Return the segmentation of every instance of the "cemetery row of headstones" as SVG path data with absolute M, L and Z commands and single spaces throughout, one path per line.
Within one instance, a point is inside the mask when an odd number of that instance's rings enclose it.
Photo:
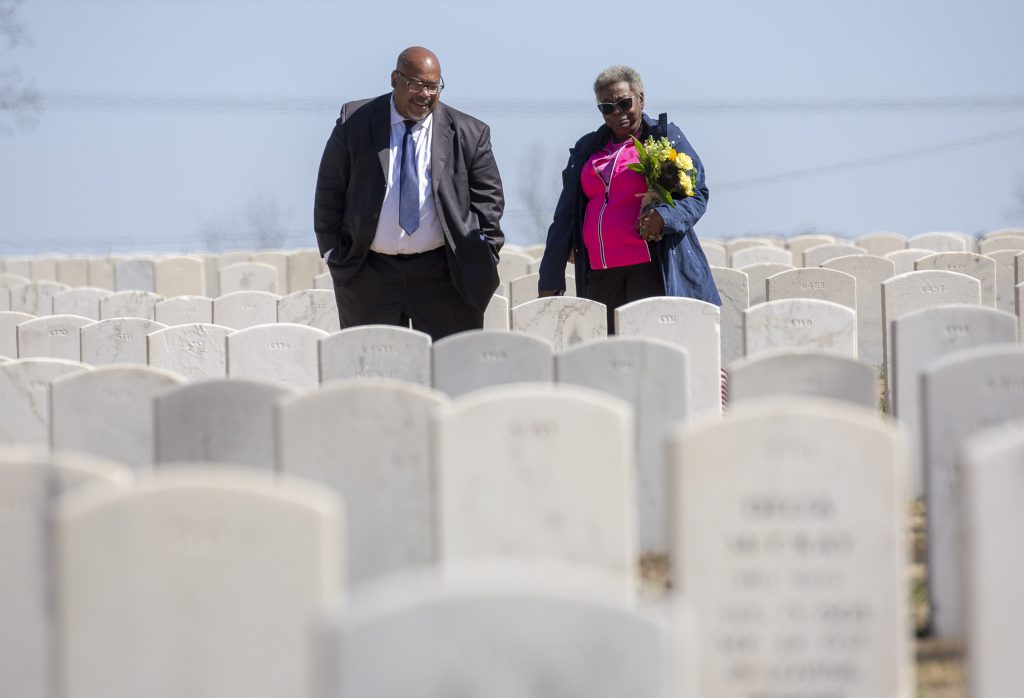
M 595 658 L 616 648 L 605 682 L 642 681 L 646 695 L 680 695 L 663 681 L 678 662 L 706 695 L 747 695 L 749 690 L 847 692 L 851 695 L 897 695 L 912 682 L 906 607 L 903 531 L 905 448 L 901 434 L 868 408 L 817 401 L 752 402 L 720 420 L 670 429 L 663 487 L 673 504 L 666 520 L 677 591 L 689 607 L 699 663 L 668 655 L 676 623 L 664 610 L 641 613 L 630 600 L 642 503 L 639 473 L 634 473 L 633 415 L 626 401 L 574 386 L 514 386 L 481 391 L 447 403 L 418 387 L 361 382 L 278 398 L 278 426 L 295 436 L 277 446 L 280 473 L 162 462 L 156 471 L 123 472 L 54 502 L 48 479 L 55 465 L 2 469 L 34 495 L 18 510 L 21 535 L 4 537 L 22 552 L 19 616 L 39 632 L 55 632 L 61 696 L 128 695 L 305 695 L 312 681 L 304 652 L 309 617 L 344 586 L 405 565 L 537 558 L 598 568 L 611 575 L 610 596 L 593 602 L 595 590 L 558 597 L 548 580 L 540 596 L 499 586 L 460 592 L 456 585 L 419 595 L 392 597 L 383 616 L 357 605 L 328 627 L 331 673 L 325 680 L 337 696 L 391 695 L 410 681 L 429 681 L 417 695 L 437 695 L 502 675 L 520 687 L 544 679 L 591 690 L 572 695 L 623 695 L 592 683 Z M 510 668 L 483 637 L 509 637 L 528 653 Z M 455 659 L 478 643 L 485 654 L 476 671 Z M 54 394 L 84 376 L 136 368 L 87 371 L 54 381 Z M 466 636 L 449 624 L 446 608 L 467 619 Z M 440 657 L 412 641 L 430 632 Z M 45 641 L 33 661 L 12 669 L 46 666 Z M 54 568 L 37 548 L 53 541 Z M 432 429 L 431 446 L 411 444 Z M 389 646 L 391 662 L 375 656 Z M 53 583 L 55 604 L 44 598 Z M 111 395 L 125 386 L 108 384 Z
M 738 406 L 721 420 L 676 426 L 668 434 L 666 488 L 671 494 L 670 535 L 676 606 L 640 608 L 630 596 L 636 517 L 630 443 L 633 423 L 627 403 L 578 388 L 506 387 L 435 404 L 436 450 L 446 455 L 427 476 L 408 450 L 358 435 L 375 421 L 399 421 L 410 436 L 423 428 L 410 403 L 431 401 L 424 390 L 395 384 L 406 396 L 388 395 L 382 383 L 344 386 L 375 397 L 357 402 L 366 419 L 318 445 L 281 447 L 281 457 L 309 467 L 275 473 L 192 462 L 136 471 L 96 459 L 5 450 L 0 457 L 5 504 L 0 531 L 6 566 L 0 660 L 3 684 L 20 696 L 263 696 L 532 695 L 539 685 L 560 695 L 623 696 L 641 686 L 645 695 L 910 695 L 912 680 L 904 523 L 908 453 L 905 435 L 864 408 L 819 400 L 761 400 Z M 1021 554 L 1014 542 L 1024 455 L 1024 422 L 1015 422 L 952 447 L 948 466 L 965 484 L 949 490 L 967 530 L 949 552 L 961 580 L 954 600 L 971 608 L 964 626 L 977 696 L 1012 695 L 1018 664 L 1008 629 L 1019 616 Z M 934 371 L 935 388 L 972 396 L 954 417 L 982 427 L 969 413 L 1023 377 L 1020 352 L 971 350 L 957 368 Z M 287 428 L 312 433 L 337 417 L 325 394 L 318 403 L 293 394 L 281 400 Z M 378 578 L 369 563 L 395 553 L 407 567 L 434 561 L 442 573 L 410 579 Z M 539 559 L 594 568 L 604 573 L 529 564 Z M 948 447 L 969 429 L 941 436 Z M 339 591 L 361 580 L 346 602 Z M 353 440 L 351 459 L 338 445 Z

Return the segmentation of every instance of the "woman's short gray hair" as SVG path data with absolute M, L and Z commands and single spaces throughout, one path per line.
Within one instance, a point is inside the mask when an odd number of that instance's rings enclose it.
M 635 93 L 643 93 L 643 83 L 639 73 L 632 68 L 624 65 L 614 65 L 603 70 L 596 78 L 594 84 L 594 91 L 595 95 L 599 95 L 602 91 L 610 85 L 620 82 L 627 82 Z

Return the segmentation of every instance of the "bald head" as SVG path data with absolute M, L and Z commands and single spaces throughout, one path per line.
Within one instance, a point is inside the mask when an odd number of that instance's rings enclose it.
M 415 46 L 406 49 L 400 53 L 396 62 L 396 70 L 400 71 L 408 75 L 415 72 L 435 70 L 440 74 L 440 64 L 436 55 L 431 51 L 423 47 Z
M 396 62 L 396 68 L 391 75 L 395 108 L 404 118 L 419 121 L 425 118 L 433 111 L 440 97 L 440 90 L 443 86 L 439 61 L 434 53 L 424 47 L 410 47 L 401 52 Z

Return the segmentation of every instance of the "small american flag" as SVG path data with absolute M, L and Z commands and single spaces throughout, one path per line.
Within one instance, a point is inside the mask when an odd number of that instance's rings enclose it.
M 729 381 L 728 374 L 725 369 L 721 369 L 720 374 L 721 382 L 720 380 L 721 390 L 721 401 L 723 412 L 728 409 L 729 397 Z

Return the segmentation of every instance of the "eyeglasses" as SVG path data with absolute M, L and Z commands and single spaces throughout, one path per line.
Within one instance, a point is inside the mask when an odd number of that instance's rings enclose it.
M 444 88 L 444 82 L 442 77 L 440 83 L 425 83 L 421 81 L 409 78 L 399 71 L 395 71 L 403 79 L 408 89 L 413 92 L 419 92 L 424 91 L 429 95 L 433 96 L 439 94 Z
M 616 107 L 623 112 L 627 111 L 632 107 L 633 101 L 633 97 L 627 97 L 613 102 L 600 102 L 596 105 L 603 115 L 609 115 L 615 112 Z

